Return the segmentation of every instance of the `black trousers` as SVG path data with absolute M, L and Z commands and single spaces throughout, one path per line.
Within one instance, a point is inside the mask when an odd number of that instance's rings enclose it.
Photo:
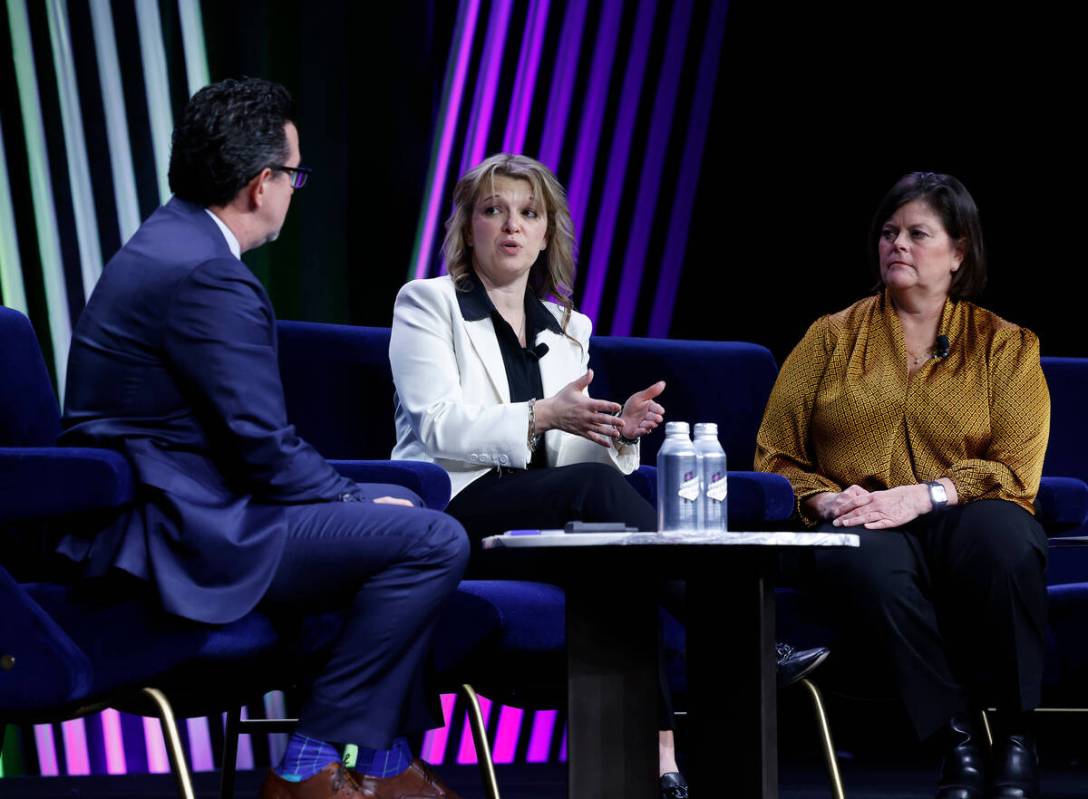
M 847 652 L 863 652 L 879 668 L 886 668 L 920 739 L 932 735 L 954 714 L 982 706 L 1009 711 L 1029 710 L 1039 705 L 1044 653 L 1046 536 L 1038 522 L 1018 505 L 1000 500 L 982 500 L 930 513 L 899 529 L 873 531 L 862 528 L 837 528 L 828 523 L 815 528 L 819 531 L 857 533 L 861 539 L 860 549 L 816 548 L 784 560 L 785 577 L 818 599 L 828 612 L 826 621 L 839 632 Z
M 463 524 L 471 540 L 477 545 L 483 538 L 513 529 L 562 529 L 568 521 L 601 522 L 621 522 L 643 531 L 657 531 L 656 511 L 627 481 L 617 469 L 604 463 L 583 463 L 559 467 L 524 470 L 496 469 L 476 480 L 451 500 L 446 511 Z M 672 698 L 665 671 L 663 648 L 659 646 L 659 729 L 674 729 Z M 681 585 L 669 583 L 660 587 L 662 605 L 682 619 L 683 591 Z
M 318 666 L 300 713 L 299 731 L 313 738 L 386 749 L 396 736 L 420 732 L 441 722 L 433 713 L 438 696 L 426 689 L 424 669 L 434 626 L 446 599 L 454 592 L 468 562 L 469 545 L 461 526 L 447 515 L 427 509 L 378 504 L 336 502 L 293 506 L 287 509 L 287 539 L 283 555 L 261 607 L 271 615 L 298 618 L 329 611 L 347 611 L 344 625 L 325 660 Z M 398 486 L 359 485 L 364 497 L 397 496 L 421 503 L 413 493 Z

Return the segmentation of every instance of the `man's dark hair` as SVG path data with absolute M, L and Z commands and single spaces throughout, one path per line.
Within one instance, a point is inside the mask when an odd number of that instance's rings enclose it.
M 922 200 L 939 216 L 946 232 L 953 241 L 962 241 L 964 256 L 959 268 L 953 275 L 949 293 L 954 300 L 976 297 L 985 286 L 987 275 L 980 217 L 975 201 L 964 185 L 956 178 L 950 175 L 930 172 L 913 172 L 902 177 L 883 198 L 873 218 L 869 241 L 870 252 L 879 273 L 878 245 L 884 224 L 898 208 L 915 200 Z
M 287 90 L 279 84 L 257 78 L 226 79 L 203 88 L 190 99 L 174 132 L 168 176 L 170 189 L 178 197 L 205 207 L 225 205 L 231 201 L 245 185 L 265 167 L 284 164 L 289 155 L 289 147 L 284 128 L 286 123 L 293 120 L 293 102 Z

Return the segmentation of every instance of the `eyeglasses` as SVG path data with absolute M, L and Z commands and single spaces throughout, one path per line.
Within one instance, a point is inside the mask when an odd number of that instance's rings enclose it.
M 282 165 L 271 165 L 267 168 L 287 173 L 291 179 L 291 187 L 297 190 L 305 186 L 313 170 L 310 168 L 301 166 L 297 167 L 290 167 Z

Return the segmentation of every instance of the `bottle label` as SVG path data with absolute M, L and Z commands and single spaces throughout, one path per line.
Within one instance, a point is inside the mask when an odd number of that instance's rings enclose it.
M 727 496 L 727 485 L 726 474 L 723 472 L 715 472 L 711 477 L 709 486 L 706 491 L 707 498 L 717 502 L 724 502 Z
M 681 498 L 693 502 L 698 499 L 700 491 L 700 481 L 696 472 L 692 471 L 688 471 L 684 473 L 678 494 Z

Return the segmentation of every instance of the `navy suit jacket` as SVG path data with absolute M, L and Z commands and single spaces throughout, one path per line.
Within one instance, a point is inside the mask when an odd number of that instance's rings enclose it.
M 137 506 L 93 530 L 73 532 L 61 541 L 60 552 L 83 563 L 90 577 L 118 568 L 155 583 L 167 611 L 212 624 L 230 622 L 249 612 L 266 592 L 284 548 L 286 504 L 330 501 L 356 486 L 341 476 L 288 424 L 278 366 L 274 314 L 265 290 L 246 266 L 232 255 L 221 231 L 202 208 L 175 198 L 157 210 L 109 262 L 76 326 L 69 358 L 62 444 L 114 448 L 130 458 L 141 489 Z

